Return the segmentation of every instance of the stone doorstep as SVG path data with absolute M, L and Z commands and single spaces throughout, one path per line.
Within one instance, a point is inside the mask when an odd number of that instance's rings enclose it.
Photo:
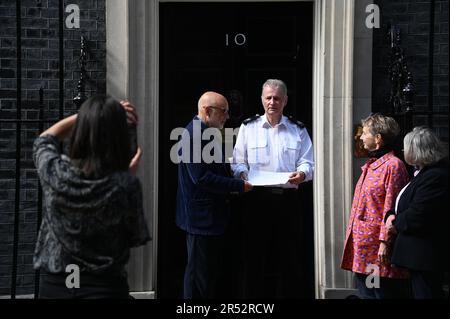
M 357 290 L 353 289 L 327 289 L 325 292 L 325 299 L 344 299 L 352 295 L 357 295 Z M 147 292 L 131 292 L 130 295 L 136 299 L 155 299 L 155 291 L 149 291 Z M 16 299 L 34 299 L 34 294 L 27 295 L 20 295 L 16 296 Z M 443 289 L 447 299 L 449 295 L 449 285 L 444 285 Z M 0 295 L 0 299 L 10 299 L 10 295 Z
M 30 294 L 28 295 L 16 295 L 16 299 L 34 299 L 34 294 Z M 0 297 L 0 301 L 2 299 L 11 299 L 11 296 L 9 295 L 1 295 Z
M 136 299 L 155 299 L 155 292 L 153 291 L 149 291 L 147 292 L 130 292 L 130 295 Z M 16 299 L 34 299 L 34 294 L 30 294 L 26 295 L 18 295 L 17 294 Z M 1 295 L 0 297 L 0 301 L 2 299 L 11 299 L 11 296 L 9 295 Z

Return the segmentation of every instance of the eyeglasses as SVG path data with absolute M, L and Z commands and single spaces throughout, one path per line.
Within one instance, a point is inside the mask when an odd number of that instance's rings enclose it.
M 227 108 L 225 109 L 220 107 L 214 106 L 204 106 L 205 108 L 209 107 L 210 108 L 221 110 L 223 114 L 227 114 L 229 113 L 229 109 Z

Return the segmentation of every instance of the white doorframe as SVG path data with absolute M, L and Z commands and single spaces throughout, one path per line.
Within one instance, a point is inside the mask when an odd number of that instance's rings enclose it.
M 352 182 L 353 60 L 354 0 L 314 0 L 313 115 L 314 150 L 316 166 L 314 189 L 315 282 L 317 298 L 326 298 L 329 290 L 351 288 L 350 275 L 339 268 L 347 218 L 351 203 Z M 144 156 L 139 175 L 143 184 L 144 195 L 144 206 L 153 237 L 152 243 L 133 252 L 129 268 L 131 289 L 135 291 L 154 292 L 157 285 L 157 246 L 158 236 L 157 227 L 158 189 L 159 87 L 159 2 L 239 2 L 239 0 L 191 0 L 187 1 L 173 0 L 108 0 L 106 4 L 107 12 L 107 91 L 118 97 L 126 96 L 137 105 L 141 122 L 138 132 L 138 138 L 144 150 Z M 121 81 L 116 78 L 122 75 L 127 80 Z M 258 0 L 246 0 L 246 2 L 267 2 Z

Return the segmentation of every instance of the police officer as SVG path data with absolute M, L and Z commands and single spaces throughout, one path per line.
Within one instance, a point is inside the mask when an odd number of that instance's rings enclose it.
M 301 229 L 301 203 L 299 202 L 298 185 L 304 182 L 312 180 L 314 171 L 313 146 L 304 124 L 291 117 L 284 116 L 283 111 L 288 101 L 287 88 L 284 82 L 280 80 L 269 79 L 263 85 L 261 98 L 265 112 L 264 116 L 255 116 L 244 121 L 240 128 L 233 154 L 233 163 L 232 167 L 234 176 L 247 181 L 249 170 L 258 170 L 276 172 L 291 172 L 287 184 L 268 187 L 254 187 L 254 191 L 245 196 L 243 224 L 244 229 L 243 288 L 243 298 L 301 297 L 302 285 L 303 285 L 301 265 L 306 262 L 302 260 Z

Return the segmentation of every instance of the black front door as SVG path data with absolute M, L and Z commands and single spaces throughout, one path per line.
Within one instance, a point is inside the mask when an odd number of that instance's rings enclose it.
M 304 123 L 312 135 L 312 30 L 313 2 L 267 3 L 160 3 L 160 131 L 158 234 L 158 298 L 177 298 L 181 297 L 184 267 L 186 262 L 186 249 L 184 233 L 175 226 L 177 179 L 177 166 L 170 161 L 170 150 L 175 141 L 170 141 L 170 133 L 174 128 L 183 127 L 197 114 L 197 101 L 205 91 L 216 91 L 228 97 L 231 112 L 227 127 L 238 127 L 243 119 L 253 115 L 264 113 L 260 98 L 262 85 L 268 78 L 281 79 L 288 85 L 289 101 L 284 113 L 295 117 Z M 312 185 L 307 185 L 301 195 L 305 205 L 303 210 L 309 217 L 301 228 L 309 245 L 308 276 L 312 297 L 313 287 Z

